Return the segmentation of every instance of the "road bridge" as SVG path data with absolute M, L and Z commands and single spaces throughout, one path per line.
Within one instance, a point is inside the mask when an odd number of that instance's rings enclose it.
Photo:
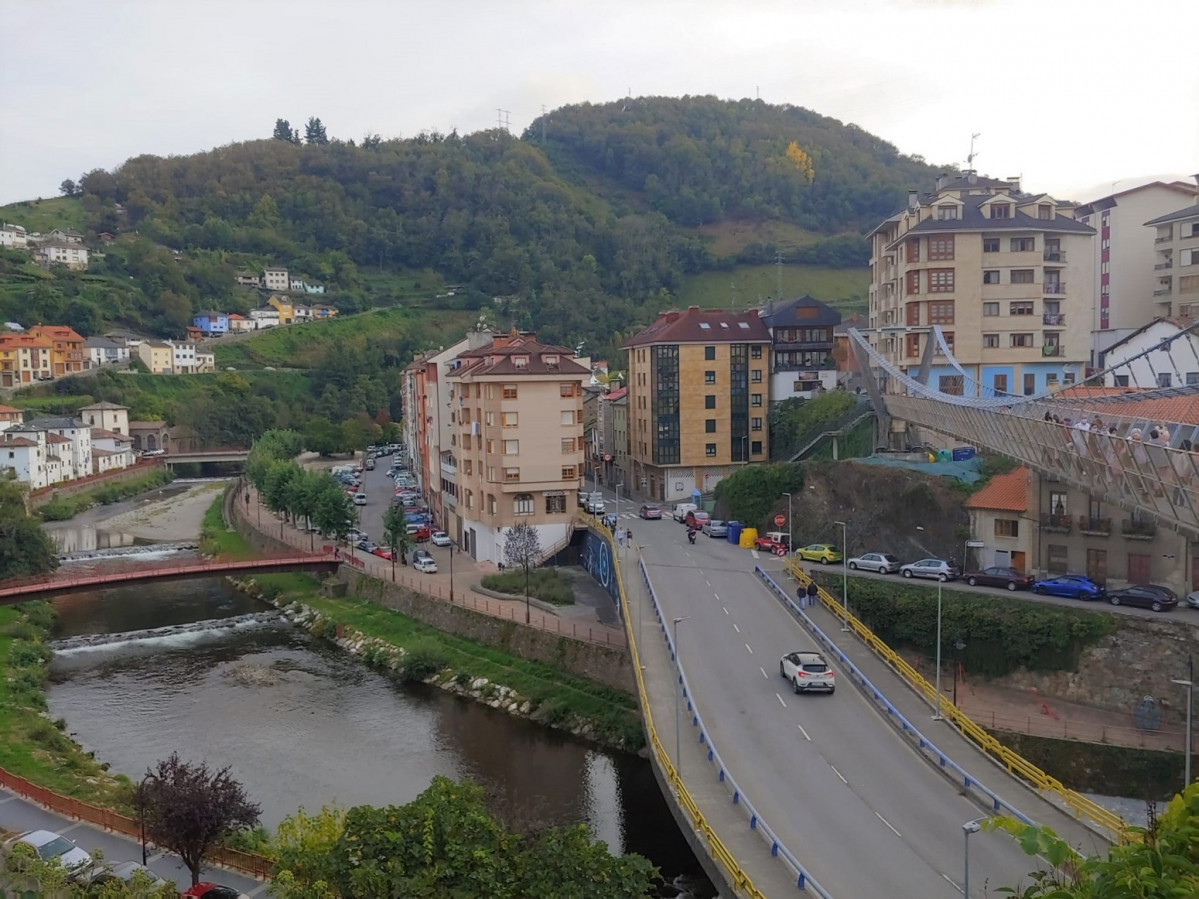
M 159 457 L 168 467 L 175 464 L 188 463 L 243 462 L 248 458 L 248 450 L 236 448 L 183 452 L 171 452 Z

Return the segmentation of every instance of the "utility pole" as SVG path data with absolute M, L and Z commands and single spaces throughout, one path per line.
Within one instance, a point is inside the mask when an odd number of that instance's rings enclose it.
M 546 141 L 546 120 L 547 112 L 545 104 L 541 104 L 541 143 L 544 148 Z
M 497 128 L 502 130 L 509 131 L 510 119 L 510 111 L 502 108 L 497 107 Z
M 776 300 L 781 303 L 783 298 L 782 291 L 782 268 L 783 256 L 780 250 L 776 254 Z

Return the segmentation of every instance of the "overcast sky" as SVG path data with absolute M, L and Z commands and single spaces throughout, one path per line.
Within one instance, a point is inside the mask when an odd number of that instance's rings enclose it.
M 801 105 L 863 128 L 935 164 L 964 164 L 976 131 L 976 168 L 995 177 L 1023 175 L 1025 188 L 1078 200 L 1092 199 L 1142 176 L 1199 172 L 1199 49 L 1193 0 L 687 0 L 219 0 L 30 0 L 5 3 L 0 21 L 0 203 L 57 194 L 60 182 L 97 167 L 111 169 L 134 154 L 185 154 L 228 143 L 269 136 L 277 117 L 298 125 L 315 114 L 333 137 L 358 139 L 368 132 L 405 137 L 426 130 L 469 132 L 495 126 L 500 107 L 517 134 L 545 107 L 642 95 L 708 94 Z

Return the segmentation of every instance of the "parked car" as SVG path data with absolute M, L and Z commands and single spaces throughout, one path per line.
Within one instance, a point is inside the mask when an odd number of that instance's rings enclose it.
M 960 573 L 956 566 L 949 562 L 940 559 L 928 558 L 901 566 L 900 573 L 907 578 L 917 577 L 935 579 L 943 582 L 957 578 Z
M 1032 587 L 1032 592 L 1039 595 L 1050 595 L 1087 600 L 1097 600 L 1102 598 L 1106 589 L 1101 585 L 1082 575 L 1063 575 L 1036 581 Z
M 1167 611 L 1173 611 L 1178 605 L 1178 596 L 1170 588 L 1158 585 L 1148 584 L 1140 584 L 1127 587 L 1107 593 L 1107 601 L 1113 605 L 1125 605 L 1151 609 L 1156 612 Z
M 647 520 L 661 520 L 662 516 L 662 511 L 659 505 L 653 504 L 646 504 L 641 506 L 638 513 L 640 518 Z
M 388 561 L 392 560 L 392 552 L 387 548 L 383 546 L 376 546 L 369 552 Z
M 815 543 L 798 549 L 794 552 L 797 558 L 807 561 L 815 561 L 826 564 L 841 562 L 844 558 L 840 549 L 834 544 Z
M 414 564 L 422 559 L 427 559 L 432 560 L 432 556 L 427 549 L 419 548 L 413 551 L 412 556 L 412 560 Z
M 705 523 L 710 520 L 710 515 L 706 512 L 698 509 L 694 509 L 687 512 L 684 521 L 685 525 L 689 528 L 702 529 Z
M 783 656 L 780 661 L 780 674 L 791 683 L 794 692 L 798 694 L 815 690 L 826 691 L 831 694 L 835 692 L 835 675 L 828 663 L 818 652 L 796 651 Z
M 180 894 L 181 899 L 248 899 L 247 895 L 233 888 L 208 882 L 202 882 L 192 886 Z
M 441 547 L 451 547 L 453 543 L 452 539 L 443 531 L 435 531 L 431 536 L 430 541 L 435 545 Z
M 363 506 L 367 504 L 367 497 L 365 493 L 360 492 L 353 495 L 353 501 L 355 505 Z
M 367 553 L 373 553 L 376 547 L 376 544 L 368 539 L 362 539 L 355 544 L 358 549 Z
M 93 868 L 82 878 L 89 886 L 94 885 L 129 883 L 138 871 L 144 872 L 150 880 L 152 889 L 158 889 L 167 885 L 167 881 L 148 868 L 134 861 L 111 863 L 107 861 Z
M 46 861 L 57 858 L 72 877 L 84 874 L 92 865 L 91 855 L 77 846 L 72 840 L 58 833 L 46 830 L 35 830 L 20 834 L 4 842 L 4 849 L 11 850 L 16 844 L 23 844 L 31 847 L 41 860 Z
M 760 551 L 770 552 L 776 555 L 783 555 L 790 549 L 790 535 L 784 532 L 769 532 L 756 538 L 754 542 L 754 548 Z
M 422 524 L 417 526 L 416 530 L 410 533 L 411 539 L 415 542 L 426 542 L 430 540 L 432 535 L 432 530 L 428 525 Z
M 1187 607 L 1199 609 L 1199 591 L 1196 591 L 1189 594 L 1186 598 Z
M 429 556 L 424 558 L 416 559 L 413 564 L 414 569 L 421 573 L 437 573 L 438 569 L 434 560 Z
M 702 532 L 711 538 L 726 537 L 728 533 L 728 525 L 727 521 L 715 519 L 711 519 L 702 525 Z
M 847 564 L 850 569 L 855 570 L 860 569 L 885 574 L 897 572 L 901 566 L 899 558 L 889 553 L 871 552 L 848 560 Z
M 1010 592 L 1019 589 L 1029 589 L 1035 582 L 1035 578 L 1014 568 L 1005 566 L 995 566 L 976 571 L 968 572 L 962 576 L 970 586 L 981 585 L 999 587 L 1006 587 Z
M 597 495 L 593 495 L 588 501 L 586 507 L 586 511 L 593 515 L 599 516 L 604 514 L 605 510 L 605 503 L 603 499 Z

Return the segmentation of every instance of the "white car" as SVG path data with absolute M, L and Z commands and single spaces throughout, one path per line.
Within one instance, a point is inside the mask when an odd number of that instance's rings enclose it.
M 605 503 L 603 499 L 596 499 L 593 498 L 587 502 L 586 510 L 591 514 L 597 516 L 605 514 Z
M 858 570 L 875 571 L 880 574 L 887 574 L 897 572 L 901 566 L 899 558 L 889 553 L 871 552 L 848 560 L 847 565 L 852 570 Z
M 825 659 L 818 652 L 794 651 L 782 657 L 780 661 L 780 674 L 791 683 L 793 690 L 796 694 L 817 690 L 832 694 L 835 690 L 835 674 Z
M 57 857 L 65 870 L 76 875 L 81 874 L 91 867 L 92 859 L 89 853 L 81 849 L 69 838 L 47 830 L 37 830 L 21 834 L 7 841 L 4 845 L 8 851 L 19 842 L 31 847 L 44 862 Z
M 414 560 L 413 566 L 416 571 L 422 573 L 437 573 L 438 569 L 435 561 L 431 558 L 422 557 Z
M 435 531 L 431 536 L 431 542 L 435 545 L 441 547 L 449 547 L 453 545 L 452 539 L 443 531 Z

